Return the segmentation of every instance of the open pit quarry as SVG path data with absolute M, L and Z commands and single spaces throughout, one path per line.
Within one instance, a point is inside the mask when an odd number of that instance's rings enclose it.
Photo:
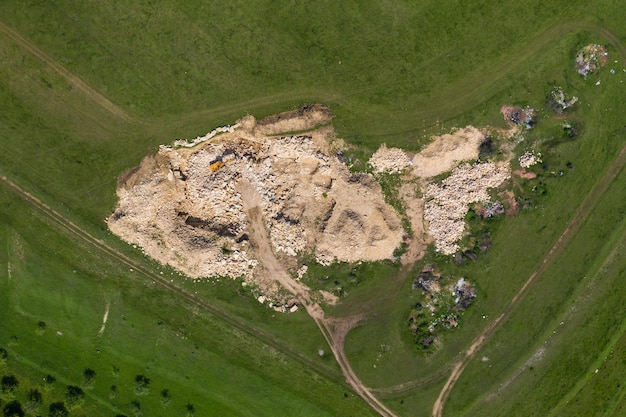
M 400 215 L 384 199 L 380 185 L 372 173 L 351 173 L 342 152 L 343 141 L 338 140 L 330 123 L 333 116 L 326 107 L 314 105 L 257 121 L 249 115 L 232 126 L 222 127 L 194 140 L 178 140 L 171 146 L 161 146 L 157 154 L 145 158 L 140 165 L 120 178 L 117 193 L 120 201 L 107 222 L 111 231 L 126 241 L 142 248 L 145 254 L 180 271 L 196 280 L 212 277 L 240 278 L 259 289 L 259 293 L 277 299 L 286 287 L 274 278 L 275 274 L 267 265 L 278 261 L 295 278 L 302 265 L 298 260 L 303 253 L 323 265 L 339 262 L 375 261 L 394 258 L 394 252 L 407 238 Z M 432 207 L 436 189 L 428 188 L 429 178 L 454 168 L 460 161 L 475 159 L 485 135 L 471 126 L 436 139 L 420 153 L 411 155 L 399 149 L 382 147 L 369 161 L 374 173 L 386 172 L 399 173 L 414 192 L 402 192 L 402 199 L 413 233 L 410 246 L 425 246 L 425 242 L 434 240 L 437 248 L 453 246 L 448 235 L 440 246 L 437 234 L 444 234 L 447 220 L 459 235 L 458 218 L 450 219 L 444 206 Z M 479 175 L 468 173 L 468 180 L 474 185 L 471 201 L 489 196 L 474 189 L 498 186 L 506 177 L 506 167 L 499 167 L 491 180 L 480 181 L 490 176 L 487 167 L 482 165 Z M 272 260 L 265 261 L 259 243 L 260 238 L 270 242 Z M 449 198 L 467 201 L 451 193 Z M 442 186 L 449 190 L 452 184 Z

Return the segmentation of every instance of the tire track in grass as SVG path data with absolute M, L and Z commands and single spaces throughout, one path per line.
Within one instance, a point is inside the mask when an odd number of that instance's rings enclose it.
M 507 319 L 529 287 L 557 258 L 558 253 L 574 236 L 588 217 L 626 164 L 626 145 L 604 175 L 588 195 L 562 234 L 557 240 L 537 268 L 529 277 L 502 312 L 495 320 L 488 324 L 481 334 L 477 337 L 466 351 L 461 360 L 456 363 L 450 376 L 446 382 L 433 406 L 432 415 L 436 417 L 441 417 L 443 413 L 443 408 L 448 397 L 469 362 L 477 351 L 489 340 L 497 326 Z
M 120 107 L 115 104 L 85 83 L 82 79 L 75 75 L 60 64 L 52 57 L 25 38 L 16 31 L 1 21 L 0 22 L 0 31 L 15 43 L 35 57 L 42 61 L 70 83 L 74 87 L 81 91 L 83 94 L 113 115 L 126 122 L 137 121 L 137 119 L 130 115 Z
M 257 327 L 253 326 L 232 314 L 221 309 L 198 297 L 184 288 L 153 272 L 148 268 L 113 248 L 101 240 L 94 237 L 86 231 L 40 200 L 0 173 L 0 181 L 33 207 L 50 219 L 69 234 L 86 244 L 93 247 L 106 256 L 128 267 L 148 281 L 159 285 L 169 292 L 178 296 L 204 311 L 281 352 L 304 366 L 333 381 L 340 382 L 341 378 L 335 370 L 318 363 L 283 343 L 279 342 L 275 336 Z

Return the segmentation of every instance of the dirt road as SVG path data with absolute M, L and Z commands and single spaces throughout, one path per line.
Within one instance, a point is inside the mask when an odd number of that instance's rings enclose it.
M 125 121 L 133 121 L 135 119 L 118 106 L 116 105 L 101 94 L 90 87 L 78 77 L 69 71 L 48 54 L 23 37 L 17 32 L 2 22 L 0 22 L 0 32 L 4 34 L 21 47 L 50 67 L 69 82 L 73 87 L 78 89 L 90 99 L 115 116 Z

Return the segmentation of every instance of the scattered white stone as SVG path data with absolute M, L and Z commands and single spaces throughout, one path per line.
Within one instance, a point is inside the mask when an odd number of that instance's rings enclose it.
M 300 279 L 305 275 L 308 270 L 308 266 L 306 265 L 302 265 L 297 272 L 297 276 L 299 280 Z
M 464 219 L 469 209 L 469 204 L 484 201 L 491 201 L 487 189 L 499 186 L 510 177 L 510 170 L 506 164 L 497 165 L 491 162 L 470 165 L 466 164 L 455 168 L 450 176 L 442 181 L 441 185 L 431 184 L 427 189 L 425 195 L 426 201 L 424 211 L 424 217 L 428 225 L 427 229 L 430 236 L 434 237 L 436 250 L 444 254 L 453 254 L 459 250 L 458 241 L 463 237 L 465 230 L 465 223 Z
M 534 151 L 530 150 L 531 151 L 527 151 L 521 155 L 518 159 L 519 163 L 522 168 L 528 168 L 536 164 L 541 163 L 542 163 L 541 154 L 542 153 L 535 153 Z
M 398 148 L 387 148 L 384 143 L 371 157 L 368 163 L 374 170 L 374 172 L 379 173 L 385 172 L 392 173 L 397 173 L 402 171 L 413 164 L 412 162 L 403 150 Z

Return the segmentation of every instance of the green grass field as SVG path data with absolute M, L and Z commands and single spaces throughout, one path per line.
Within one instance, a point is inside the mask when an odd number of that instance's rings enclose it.
M 493 247 L 475 263 L 460 267 L 440 256 L 435 261 L 451 275 L 468 277 L 477 284 L 479 298 L 465 314 L 461 327 L 445 334 L 441 347 L 428 356 L 418 353 L 407 329 L 407 314 L 418 297 L 411 287 L 416 270 L 383 263 L 316 271 L 311 286 L 330 288 L 338 281 L 348 296 L 328 313 L 340 317 L 365 312 L 368 318 L 347 336 L 346 353 L 357 375 L 398 415 L 428 415 L 453 363 L 490 321 L 501 313 L 553 246 L 584 202 L 594 200 L 582 221 L 486 343 L 471 360 L 446 403 L 443 415 L 622 415 L 626 406 L 622 359 L 626 352 L 624 310 L 624 173 L 619 173 L 595 199 L 599 183 L 626 143 L 624 116 L 626 11 L 613 1 L 499 2 L 312 2 L 288 5 L 271 2 L 49 2 L 0 2 L 0 135 L 4 148 L 0 155 L 0 173 L 149 273 L 139 272 L 71 231 L 3 181 L 0 189 L 0 344 L 9 356 L 0 366 L 0 376 L 15 375 L 20 383 L 17 391 L 0 395 L 1 409 L 14 398 L 24 403 L 30 388 L 44 393 L 39 413 L 46 416 L 52 402 L 65 401 L 66 385 L 83 386 L 86 399 L 70 416 L 187 415 L 191 404 L 197 416 L 231 415 L 358 416 L 375 414 L 347 385 L 314 322 L 304 314 L 276 315 L 259 305 L 235 281 L 195 284 L 149 260 L 110 234 L 103 220 L 114 208 L 116 178 L 162 144 L 199 135 L 251 113 L 258 118 L 311 102 L 327 104 L 336 115 L 333 124 L 339 136 L 371 153 L 380 143 L 418 150 L 431 134 L 470 124 L 503 126 L 499 106 L 511 103 L 540 108 L 539 123 L 516 150 L 540 143 L 547 167 L 544 179 L 548 192 L 516 217 L 500 221 L 493 229 Z M 561 123 L 544 106 L 547 92 L 555 84 L 581 99 L 568 117 L 584 126 L 580 137 L 553 145 Z M 609 46 L 610 65 L 585 80 L 575 73 L 573 62 L 576 49 L 592 41 Z M 136 393 L 136 375 L 150 378 L 150 392 Z M 88 367 L 96 372 L 94 383 L 85 385 L 83 372 Z M 153 282 L 161 276 L 180 290 Z M 110 309 L 105 330 L 99 335 L 106 308 Z M 52 385 L 42 381 L 48 373 L 57 379 Z M 566 174 L 555 178 L 548 172 L 560 170 Z

